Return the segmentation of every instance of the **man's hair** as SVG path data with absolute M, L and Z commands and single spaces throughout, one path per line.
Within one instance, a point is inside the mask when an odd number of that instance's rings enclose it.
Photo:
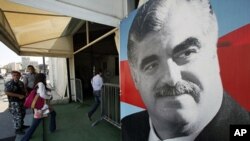
M 33 65 L 32 65 L 28 65 L 27 68 L 31 67 L 34 71 L 35 69 Z
M 102 73 L 102 71 L 103 70 L 99 69 L 95 72 L 95 75 Z
M 14 71 L 16 70 L 12 71 L 11 72 L 12 76 L 14 74 L 19 74 L 17 75 L 21 76 L 21 73 L 18 71 Z
M 128 40 L 128 53 L 127 51 L 129 63 L 133 66 L 137 60 L 136 59 L 136 46 L 137 42 L 140 42 L 151 33 L 160 31 L 167 23 L 168 25 L 168 19 L 170 16 L 174 16 L 174 12 L 173 11 L 175 10 L 179 3 L 184 1 L 188 3 L 192 3 L 192 6 L 199 10 L 201 17 L 200 17 L 204 22 L 202 26 L 203 30 L 203 34 L 211 34 L 216 36 L 214 40 L 216 40 L 215 43 L 217 40 L 217 31 L 218 33 L 217 25 L 217 21 L 215 15 L 212 10 L 209 0 L 149 0 L 149 1 L 139 8 L 131 26 L 129 33 Z

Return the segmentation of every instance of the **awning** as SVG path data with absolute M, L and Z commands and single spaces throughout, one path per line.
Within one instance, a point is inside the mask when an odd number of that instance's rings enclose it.
M 135 0 L 69 0 L 6 0 L 0 0 L 0 40 L 19 55 L 41 56 L 45 56 L 68 57 L 73 55 L 73 42 L 72 35 L 83 25 L 85 21 L 88 21 L 115 27 L 119 27 L 120 22 L 135 6 Z
M 45 11 L 13 3 L 6 0 L 0 0 L 0 40 L 11 49 L 19 55 L 32 56 L 48 56 L 65 57 L 69 57 L 73 55 L 73 42 L 72 35 L 80 28 L 84 21 L 72 18 L 67 16 Z
M 97 23 L 111 26 L 115 27 L 119 27 L 120 22 L 128 13 L 131 9 L 134 9 L 135 1 L 137 0 L 12 0 L 10 1 L 25 5 L 48 11 L 51 11 L 57 13 L 80 19 Z

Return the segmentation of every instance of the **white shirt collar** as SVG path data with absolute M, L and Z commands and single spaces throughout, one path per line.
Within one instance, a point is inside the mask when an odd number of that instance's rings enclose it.
M 150 131 L 148 141 L 194 141 L 196 137 L 197 137 L 199 133 L 194 133 L 188 136 L 174 138 L 162 140 L 160 139 L 159 138 L 155 132 L 154 128 L 153 127 L 151 119 L 149 118 Z

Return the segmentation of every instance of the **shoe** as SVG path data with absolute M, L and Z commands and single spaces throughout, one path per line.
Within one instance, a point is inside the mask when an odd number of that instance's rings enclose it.
M 23 124 L 22 129 L 26 129 L 30 127 L 31 126 L 24 125 Z
M 88 118 L 91 122 L 92 121 L 91 117 L 89 113 L 87 113 Z
M 26 133 L 21 129 L 16 129 L 15 134 L 17 134 L 22 135 Z

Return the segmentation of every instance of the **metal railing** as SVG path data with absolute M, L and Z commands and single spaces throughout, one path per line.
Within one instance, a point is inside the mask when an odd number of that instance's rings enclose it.
M 72 94 L 72 97 L 75 97 L 71 99 L 75 99 L 73 100 L 78 101 L 82 103 L 83 103 L 83 97 L 82 84 L 80 79 L 76 78 L 75 79 L 71 79 L 71 84 L 74 84 L 75 86 L 75 94 Z M 73 85 L 71 85 L 72 89 L 70 90 L 73 90 Z
M 0 96 L 4 94 L 4 86 L 5 82 L 4 79 L 0 79 Z
M 115 126 L 119 128 L 121 128 L 120 117 L 120 89 L 119 85 L 115 84 L 105 83 L 103 86 L 102 93 L 101 110 L 101 118 L 92 124 L 92 126 L 94 126 L 103 119 L 107 121 Z

